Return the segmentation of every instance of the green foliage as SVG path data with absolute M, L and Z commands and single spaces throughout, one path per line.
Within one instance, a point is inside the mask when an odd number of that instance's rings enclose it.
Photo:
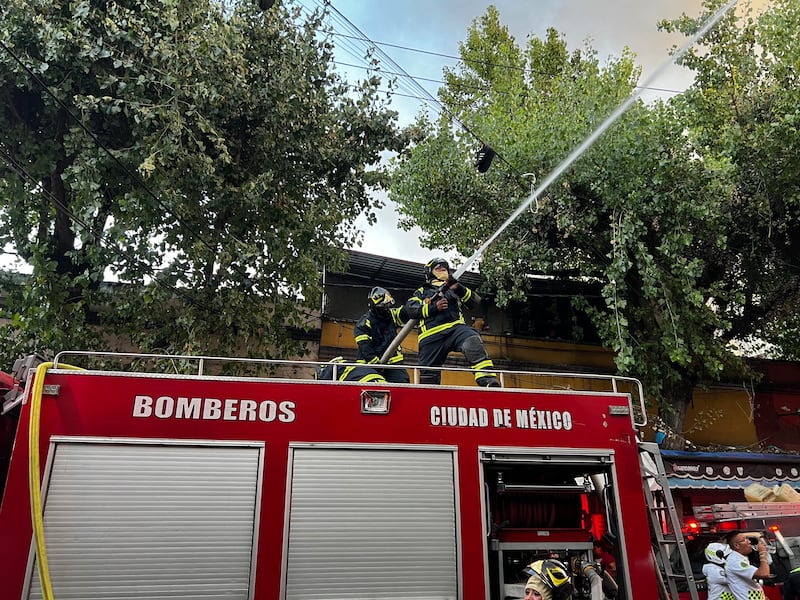
M 368 193 L 387 179 L 380 164 L 381 151 L 402 149 L 393 113 L 377 95 L 378 80 L 370 79 L 353 92 L 331 70 L 331 43 L 318 36 L 322 15 L 301 16 L 300 8 L 287 1 L 262 14 L 254 2 L 215 2 L 82 0 L 53 2 L 8 0 L 0 14 L 0 120 L 0 243 L 13 247 L 34 272 L 24 283 L 8 281 L 5 313 L 11 322 L 0 330 L 3 363 L 22 353 L 70 348 L 105 349 L 130 342 L 143 350 L 285 356 L 302 350 L 289 334 L 289 327 L 308 327 L 308 311 L 318 305 L 321 294 L 318 266 L 342 267 L 342 249 L 358 240 L 355 220 L 362 213 L 373 219 L 377 203 Z M 102 286 L 106 274 L 112 274 L 121 284 Z
M 800 4 L 795 0 L 779 0 L 760 16 L 746 14 L 737 19 L 729 18 L 716 29 L 707 51 L 687 55 L 686 62 L 697 72 L 696 83 L 684 99 L 684 118 L 703 153 L 710 160 L 729 165 L 737 187 L 728 204 L 731 222 L 728 232 L 729 261 L 720 267 L 725 271 L 719 278 L 729 302 L 718 302 L 718 308 L 729 323 L 731 338 L 759 340 L 773 344 L 772 354 L 787 358 L 800 358 L 798 303 L 800 292 L 800 234 L 800 144 L 797 133 L 800 99 L 797 83 L 800 50 L 796 42 L 800 27 Z M 687 33 L 697 27 L 697 21 L 685 19 L 666 25 Z M 710 11 L 719 4 L 715 2 L 706 4 Z
M 794 0 L 782 0 L 759 20 L 731 14 L 707 37 L 704 49 L 686 57 L 685 63 L 697 71 L 697 82 L 687 93 L 667 103 L 635 104 L 550 188 L 531 211 L 523 214 L 490 246 L 481 261 L 481 271 L 497 289 L 499 303 L 522 298 L 537 285 L 527 273 L 587 278 L 603 283 L 604 308 L 588 309 L 605 343 L 615 351 L 618 371 L 643 378 L 649 393 L 661 402 L 662 414 L 679 432 L 692 389 L 700 383 L 743 374 L 745 367 L 729 343 L 761 334 L 783 345 L 777 322 L 797 324 L 798 190 L 797 77 L 800 5 Z M 508 218 L 529 193 L 529 172 L 543 179 L 632 93 L 639 72 L 627 51 L 601 65 L 591 47 L 570 53 L 556 31 L 518 46 L 491 7 L 470 29 L 461 48 L 462 68 L 445 72 L 447 84 L 439 95 L 447 110 L 435 124 L 421 118 L 418 126 L 429 134 L 399 162 L 391 193 L 410 223 L 422 226 L 426 243 L 469 255 Z M 477 174 L 472 161 L 478 142 L 461 125 L 492 145 L 500 154 L 487 174 Z M 698 19 L 683 18 L 661 26 L 692 34 L 721 2 L 716 2 Z

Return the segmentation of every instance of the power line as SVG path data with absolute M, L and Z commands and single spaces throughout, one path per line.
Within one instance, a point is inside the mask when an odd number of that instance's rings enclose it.
M 338 61 L 333 61 L 333 64 L 344 67 L 360 69 L 368 71 L 374 71 L 388 76 L 401 77 L 412 77 L 417 80 L 445 84 L 446 82 L 439 80 L 431 79 L 418 76 L 412 76 L 405 73 L 390 71 L 379 68 L 360 65 Z M 497 94 L 510 97 L 515 95 L 509 92 L 496 89 L 492 90 L 490 88 L 471 85 L 467 85 L 462 88 L 479 92 L 485 92 L 492 91 Z M 668 92 L 678 94 L 683 92 L 677 90 L 673 90 L 641 86 L 634 86 L 634 89 L 645 90 Z M 396 94 L 424 101 L 428 98 L 420 96 L 407 94 Z M 357 90 L 357 86 L 347 86 Z M 389 91 L 386 93 L 393 93 Z
M 337 47 L 348 53 L 357 61 L 364 61 L 366 55 L 375 54 L 379 63 L 373 62 L 365 66 L 353 65 L 357 68 L 363 68 L 371 72 L 384 72 L 377 64 L 387 64 L 396 74 L 402 74 L 403 79 L 397 82 L 399 86 L 410 94 L 424 98 L 426 102 L 433 105 L 437 112 L 446 112 L 445 107 L 424 87 L 412 76 L 380 48 L 371 42 L 363 32 L 327 0 L 314 0 L 329 20 L 331 27 L 337 27 L 348 31 L 352 34 L 342 38 L 346 42 Z M 316 12 L 301 4 L 308 13 Z M 327 35 L 331 35 L 334 31 L 322 31 Z
M 376 55 L 392 69 L 402 75 L 405 79 L 417 92 L 430 100 L 439 111 L 445 113 L 448 117 L 476 140 L 482 144 L 482 150 L 490 146 L 486 141 L 434 96 L 389 55 L 378 46 L 374 44 L 369 37 L 327 0 L 314 0 L 325 9 L 330 8 L 329 14 L 333 15 L 335 20 L 342 24 L 347 29 L 353 33 L 350 37 L 369 44 L 369 49 L 375 51 Z M 506 165 L 514 176 L 514 180 L 522 187 L 527 189 L 527 185 L 522 179 L 519 170 L 513 165 L 500 153 L 492 150 L 493 154 Z
M 446 114 L 483 145 L 481 152 L 485 151 L 488 145 L 483 139 L 421 85 L 420 80 L 444 86 L 444 81 L 411 75 L 380 47 L 384 46 L 461 61 L 463 58 L 390 43 L 373 41 L 352 22 L 327 0 L 314 0 L 331 17 L 330 21 L 333 28 L 337 22 L 349 33 L 343 33 L 332 29 L 323 33 L 346 40 L 345 50 L 359 61 L 374 53 L 382 62 L 388 64 L 391 70 L 386 69 L 373 62 L 366 66 L 352 64 L 334 61 L 334 64 L 351 68 L 362 68 L 370 72 L 375 72 L 395 77 L 400 89 L 406 89 L 405 84 L 411 86 L 406 97 L 416 98 L 432 105 L 438 112 Z M 489 147 L 489 151 L 507 165 L 515 181 L 523 188 L 527 187 L 518 169 L 493 148 Z M 533 70 L 513 66 L 480 61 L 473 61 L 499 68 L 513 69 L 531 75 L 536 75 Z M 646 86 L 633 86 L 634 90 L 642 91 L 647 90 L 676 93 L 680 91 Z M 360 43 L 363 51 L 361 55 L 356 54 L 354 42 Z M 472 91 L 483 92 L 488 90 L 471 85 Z M 494 89 L 494 93 L 511 94 Z
M 468 64 L 477 64 L 495 68 L 517 71 L 527 75 L 536 75 L 541 73 L 533 69 L 489 61 L 473 59 L 466 61 L 462 57 L 423 49 L 416 47 L 372 40 L 364 35 L 355 35 L 339 32 L 332 29 L 323 32 L 346 40 L 364 42 L 367 48 L 376 47 L 388 47 L 430 56 L 434 56 Z M 371 69 L 386 73 L 444 85 L 445 81 L 419 76 L 412 76 L 405 72 L 398 73 L 390 71 L 386 71 L 373 67 Z M 682 90 L 635 85 L 634 89 L 646 90 L 665 93 L 680 94 Z M 357 68 L 371 68 L 358 65 L 345 65 Z M 349 44 L 350 48 L 356 47 Z M 363 55 L 357 57 L 363 58 Z
M 541 73 L 529 68 L 521 67 L 489 61 L 477 60 L 473 59 L 465 62 L 462 57 L 401 45 L 384 42 L 364 40 L 376 45 L 399 49 L 421 54 L 446 58 L 467 64 L 478 64 L 491 67 L 516 71 L 529 75 L 534 75 Z M 633 88 L 638 89 L 677 94 L 682 93 L 682 90 L 663 88 L 658 88 L 651 86 L 641 86 L 637 85 Z M 360 38 L 331 30 L 328 32 L 337 37 L 356 39 Z M 415 76 L 416 79 L 442 84 L 447 83 L 441 80 L 430 79 L 419 76 Z
M 372 66 L 358 65 L 350 63 L 346 63 L 339 61 L 333 61 L 333 64 L 346 67 L 363 69 L 369 71 L 373 71 L 392 76 L 412 79 L 415 81 L 426 81 L 435 83 L 444 84 L 444 81 L 418 76 L 413 76 L 405 72 L 391 71 Z M 479 91 L 486 89 L 484 88 L 473 88 Z

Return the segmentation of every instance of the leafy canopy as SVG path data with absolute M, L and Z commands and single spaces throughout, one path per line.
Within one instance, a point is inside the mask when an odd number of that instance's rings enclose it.
M 378 203 L 369 192 L 385 183 L 380 152 L 402 148 L 393 113 L 377 93 L 378 79 L 371 77 L 352 90 L 331 70 L 331 42 L 319 35 L 322 13 L 303 17 L 299 6 L 287 1 L 262 14 L 252 2 L 117 0 L 8 0 L 0 9 L 0 191 L 0 241 L 30 267 L 32 275 L 4 282 L 7 324 L 0 329 L 3 363 L 27 352 L 75 348 L 101 349 L 130 344 L 143 350 L 284 356 L 301 350 L 290 330 L 308 326 L 308 311 L 320 303 L 319 265 L 342 268 L 342 248 L 359 242 L 354 219 L 363 214 L 373 221 Z M 102 284 L 109 274 L 120 283 Z
M 797 41 L 800 30 L 800 4 L 793 0 L 778 0 L 760 14 L 743 13 L 737 18 L 729 18 L 713 31 L 706 45 L 685 57 L 685 63 L 696 72 L 695 83 L 680 100 L 683 121 L 687 124 L 700 152 L 709 160 L 726 165 L 737 185 L 727 203 L 731 224 L 727 231 L 727 253 L 719 259 L 720 279 L 726 295 L 715 299 L 717 308 L 730 325 L 730 337 L 780 358 L 800 359 L 798 297 L 800 291 L 800 141 L 797 134 L 800 121 L 800 92 L 797 85 L 800 50 Z M 699 26 L 697 20 L 685 17 L 663 26 L 688 34 Z M 718 8 L 720 1 L 706 3 L 707 10 Z
M 706 106 L 697 105 L 696 90 L 666 103 L 635 103 L 541 198 L 534 210 L 519 217 L 481 258 L 481 271 L 496 289 L 499 303 L 522 299 L 536 288 L 535 274 L 580 278 L 602 284 L 603 307 L 589 307 L 581 297 L 573 300 L 588 310 L 605 344 L 614 350 L 619 372 L 642 377 L 650 395 L 659 400 L 663 416 L 679 430 L 695 385 L 741 372 L 743 367 L 728 342 L 763 330 L 746 303 L 763 301 L 761 294 L 778 280 L 746 267 L 759 261 L 748 253 L 761 246 L 765 236 L 752 238 L 745 249 L 741 232 L 764 198 L 740 176 L 752 167 L 756 143 L 740 147 L 740 156 L 722 150 L 738 132 L 725 101 L 731 89 L 716 89 Z M 543 40 L 532 36 L 524 46 L 517 45 L 492 6 L 471 27 L 461 48 L 461 68 L 449 71 L 440 98 L 445 107 L 436 123 L 421 115 L 418 125 L 428 135 L 399 161 L 391 193 L 410 223 L 420 224 L 428 244 L 471 255 L 480 240 L 487 240 L 528 195 L 532 175 L 542 180 L 631 94 L 639 74 L 629 50 L 601 65 L 593 48 L 570 52 L 557 32 L 551 29 Z M 708 74 L 726 80 L 720 52 L 728 48 L 727 60 L 738 60 L 747 74 L 748 88 L 756 84 L 758 70 L 748 63 L 748 27 L 740 28 L 737 16 L 730 14 L 708 40 Z M 473 164 L 477 138 L 489 142 L 499 155 L 489 172 L 479 175 Z M 684 19 L 684 34 L 693 34 L 715 6 L 697 20 Z M 688 64 L 695 69 L 703 60 L 700 52 Z M 702 72 L 695 90 L 706 85 Z

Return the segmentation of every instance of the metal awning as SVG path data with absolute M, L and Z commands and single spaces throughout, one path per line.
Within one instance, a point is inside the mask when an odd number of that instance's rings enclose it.
M 796 489 L 800 489 L 800 455 L 792 454 L 774 454 L 735 452 L 693 452 L 662 450 L 661 453 L 670 487 L 674 489 L 743 489 L 753 483 L 760 483 L 768 487 L 785 483 Z

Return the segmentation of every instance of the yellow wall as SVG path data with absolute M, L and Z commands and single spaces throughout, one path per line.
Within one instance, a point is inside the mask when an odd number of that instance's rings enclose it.
M 324 321 L 322 324 L 320 347 L 326 347 L 356 350 L 357 346 L 354 340 L 354 331 L 355 323 L 350 322 Z M 417 331 L 412 331 L 403 341 L 401 346 L 404 353 L 412 353 L 416 354 L 418 350 L 417 339 Z
M 611 374 L 614 369 L 612 352 L 597 346 L 538 340 L 528 340 L 483 334 L 482 338 L 489 354 L 493 359 L 529 363 L 542 371 L 572 371 L 577 367 L 587 372 Z M 609 379 L 591 380 L 580 377 L 564 377 L 521 375 L 506 375 L 504 383 L 508 387 L 535 389 L 570 389 L 612 391 Z M 353 322 L 324 321 L 322 325 L 320 346 L 332 349 L 355 350 Z M 449 385 L 475 385 L 474 376 L 471 371 L 447 371 L 442 374 L 442 383 Z M 418 351 L 417 332 L 413 330 L 402 343 L 402 349 L 407 358 L 410 374 L 414 381 L 412 364 Z M 619 391 L 627 392 L 632 390 L 620 389 Z
M 750 396 L 744 389 L 718 388 L 711 388 L 707 390 L 696 389 L 693 395 L 694 400 L 693 405 L 688 408 L 685 423 L 685 438 L 699 445 L 756 446 L 758 441 L 754 423 Z
M 612 352 L 599 346 L 540 340 L 530 340 L 484 334 L 482 337 L 488 353 L 493 359 L 532 363 L 542 365 L 579 367 L 600 372 L 611 372 L 615 371 Z M 354 322 L 324 321 L 322 327 L 320 346 L 332 348 L 356 349 L 353 333 Z M 403 352 L 410 355 L 416 354 L 418 350 L 417 333 L 414 329 L 402 343 Z
M 595 345 L 583 345 L 574 343 L 542 340 L 533 340 L 491 335 L 482 335 L 484 343 L 490 356 L 494 358 L 545 365 L 567 365 L 571 367 L 588 368 L 601 372 L 614 372 L 615 368 L 612 351 Z

